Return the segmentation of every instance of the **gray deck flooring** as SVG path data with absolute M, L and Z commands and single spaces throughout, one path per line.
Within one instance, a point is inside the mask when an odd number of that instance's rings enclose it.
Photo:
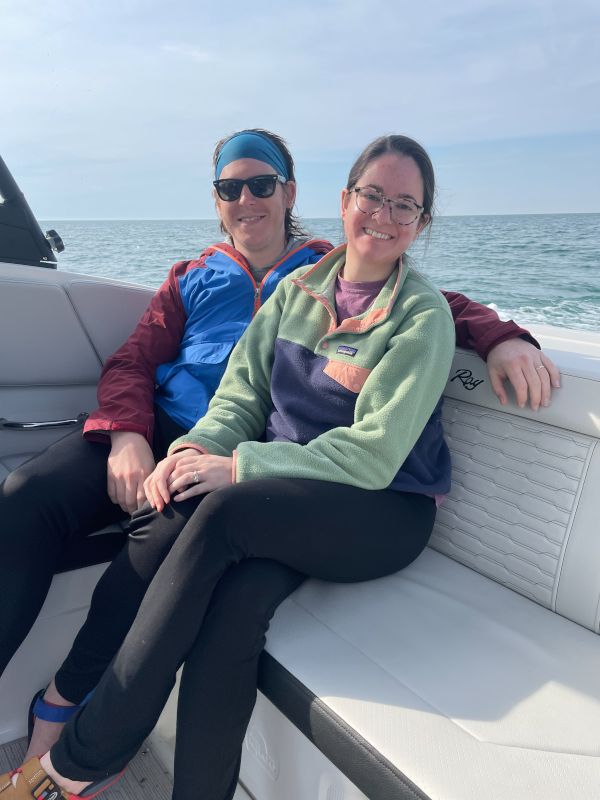
M 171 797 L 172 781 L 170 776 L 152 752 L 149 747 L 144 747 L 130 764 L 123 776 L 116 784 L 102 793 L 102 800 L 167 800 Z M 22 738 L 6 744 L 0 747 L 0 774 L 16 767 L 21 763 L 26 750 L 26 739 Z M 250 796 L 239 786 L 233 800 L 250 800 Z

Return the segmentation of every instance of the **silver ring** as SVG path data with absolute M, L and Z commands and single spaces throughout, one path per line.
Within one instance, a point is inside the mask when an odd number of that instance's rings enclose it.
M 200 477 L 198 471 L 194 471 L 192 478 L 194 484 L 198 484 L 200 481 Z
M 545 366 L 542 364 L 538 365 L 540 366 L 535 367 L 536 371 L 537 370 L 545 369 Z

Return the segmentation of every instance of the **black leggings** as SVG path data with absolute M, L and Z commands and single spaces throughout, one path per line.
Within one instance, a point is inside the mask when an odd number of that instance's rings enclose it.
M 75 548 L 80 539 L 105 526 L 128 517 L 120 507 L 112 503 L 107 493 L 107 460 L 110 450 L 109 444 L 93 443 L 83 439 L 79 428 L 11 473 L 0 486 L 0 550 L 4 564 L 0 616 L 0 676 L 31 628 L 46 597 L 53 576 L 66 552 Z M 157 408 L 154 453 L 156 458 L 164 457 L 168 445 L 184 431 L 164 413 Z
M 105 672 L 91 700 L 66 727 L 59 743 L 52 750 L 53 764 L 62 775 L 77 780 L 94 780 L 123 768 L 153 728 L 173 686 L 177 669 L 185 661 L 178 716 L 174 798 L 224 800 L 233 796 L 243 735 L 255 700 L 257 665 L 269 619 L 277 606 L 307 575 L 338 582 L 362 581 L 393 573 L 413 561 L 427 543 L 435 517 L 435 503 L 428 497 L 385 490 L 376 492 L 328 482 L 284 479 L 249 481 L 213 492 L 199 502 L 195 499 L 170 505 L 162 514 L 150 511 L 135 516 L 131 538 L 146 577 L 155 572 L 133 624 L 112 664 Z

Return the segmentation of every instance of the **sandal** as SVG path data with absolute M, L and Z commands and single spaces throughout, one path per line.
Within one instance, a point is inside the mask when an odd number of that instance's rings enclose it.
M 65 723 L 82 707 L 87 703 L 93 693 L 93 689 L 79 705 L 69 706 L 60 706 L 48 703 L 44 700 L 44 696 L 46 689 L 41 689 L 33 697 L 29 707 L 28 716 L 28 745 L 31 739 L 36 718 L 46 721 L 60 723 Z
M 37 757 L 29 760 L 19 768 L 0 776 L 0 800 L 77 800 L 83 798 L 90 800 L 117 781 L 123 774 L 124 770 L 118 774 L 92 783 L 78 795 L 71 794 L 57 785 L 52 778 L 48 776 Z M 15 774 L 18 778 L 14 786 L 12 780 Z

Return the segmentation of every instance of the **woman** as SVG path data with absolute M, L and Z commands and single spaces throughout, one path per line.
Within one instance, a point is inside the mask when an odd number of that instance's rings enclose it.
M 99 407 L 88 417 L 82 434 L 80 429 L 13 471 L 0 486 L 0 548 L 11 568 L 3 584 L 3 601 L 0 605 L 0 676 L 36 619 L 63 553 L 76 551 L 81 539 L 107 525 L 128 518 L 145 500 L 142 484 L 174 439 L 189 429 L 204 412 L 225 369 L 229 352 L 252 318 L 254 309 L 270 296 L 279 279 L 300 266 L 314 263 L 332 247 L 326 242 L 307 239 L 292 212 L 295 196 L 294 164 L 285 143 L 272 133 L 246 132 L 246 151 L 262 157 L 258 173 L 282 174 L 287 182 L 253 188 L 261 197 L 254 197 L 246 185 L 238 202 L 223 203 L 223 215 L 234 205 L 238 210 L 258 205 L 270 213 L 259 225 L 229 223 L 236 232 L 235 246 L 222 243 L 201 253 L 200 258 L 175 264 L 130 337 L 105 363 L 98 389 Z
M 135 533 L 152 553 L 152 542 L 169 543 L 156 562 L 157 568 L 131 630 L 88 704 L 78 712 L 50 753 L 28 763 L 21 772 L 0 782 L 0 800 L 31 796 L 32 784 L 43 782 L 46 791 L 90 792 L 90 783 L 122 769 L 154 725 L 173 685 L 176 670 L 185 660 L 176 757 L 175 797 L 230 798 L 234 793 L 241 743 L 255 696 L 256 664 L 265 629 L 254 632 L 246 663 L 236 677 L 232 697 L 213 698 L 216 676 L 210 665 L 216 625 L 229 631 L 234 622 L 227 605 L 231 582 L 244 581 L 244 569 L 263 562 L 283 578 L 266 582 L 272 608 L 307 575 L 335 581 L 362 581 L 394 572 L 410 563 L 425 547 L 435 518 L 435 496 L 449 490 L 450 466 L 439 417 L 439 398 L 446 381 L 454 347 L 452 316 L 439 292 L 409 267 L 403 254 L 431 220 L 434 186 L 433 169 L 424 149 L 404 136 L 376 139 L 356 161 L 342 196 L 342 213 L 347 242 L 298 277 L 284 279 L 238 345 L 207 414 L 190 433 L 178 439 L 144 485 L 153 509 L 134 518 Z M 257 213 L 235 218 L 245 236 L 250 234 Z M 221 180 L 235 180 L 236 158 L 223 170 Z M 202 747 L 209 738 L 213 744 L 208 754 Z M 217 183 L 217 191 L 236 187 Z

